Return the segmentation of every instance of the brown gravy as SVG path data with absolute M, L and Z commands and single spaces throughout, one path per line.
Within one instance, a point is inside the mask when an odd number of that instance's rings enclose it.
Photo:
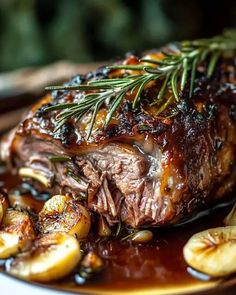
M 143 289 L 158 286 L 175 286 L 185 284 L 189 284 L 199 281 L 187 272 L 187 266 L 183 259 L 182 250 L 184 245 L 191 235 L 199 231 L 209 228 L 223 225 L 223 220 L 232 207 L 229 202 L 220 208 L 216 208 L 213 213 L 203 216 L 192 222 L 177 227 L 158 229 L 154 229 L 154 239 L 152 243 L 147 245 L 135 245 L 127 241 L 120 241 L 116 239 L 109 239 L 111 240 L 97 242 L 95 237 L 91 238 L 85 242 L 85 249 L 94 249 L 103 259 L 105 263 L 105 267 L 103 271 L 90 280 L 81 285 L 76 282 L 74 274 L 53 285 L 64 289 L 71 288 L 75 291 L 85 291 L 89 289 L 104 290 L 120 290 Z M 0 170 L 0 187 L 6 187 L 8 190 L 15 187 L 20 183 L 18 178 Z M 39 209 L 43 204 L 29 198 L 29 205 L 32 205 Z M 232 201 L 233 195 L 228 197 Z M 3 268 L 0 262 L 0 269 L 3 270 Z

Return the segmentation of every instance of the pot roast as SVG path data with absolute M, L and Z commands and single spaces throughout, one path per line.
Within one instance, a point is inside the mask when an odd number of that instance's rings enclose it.
M 176 223 L 224 196 L 232 190 L 236 182 L 236 68 L 234 59 L 221 58 L 218 63 L 213 75 L 208 79 L 205 64 L 200 64 L 197 69 L 193 96 L 189 99 L 188 95 L 189 85 L 180 94 L 181 100 L 168 106 L 164 113 L 156 115 L 156 106 L 150 104 L 155 98 L 160 88 L 158 81 L 150 83 L 141 94 L 141 104 L 136 110 L 131 109 L 134 94 L 128 93 L 108 125 L 104 128 L 104 122 L 107 110 L 105 106 L 98 111 L 92 131 L 91 136 L 87 138 L 88 127 L 91 117 L 89 113 L 79 120 L 69 119 L 61 128 L 56 129 L 58 111 L 46 112 L 45 108 L 61 103 L 70 102 L 77 102 L 85 96 L 85 91 L 56 90 L 39 101 L 23 119 L 19 125 L 4 138 L 1 147 L 1 156 L 11 170 L 33 184 L 38 190 L 47 191 L 52 194 L 70 194 L 93 213 L 103 215 L 111 226 L 120 222 L 135 228 L 145 226 L 159 226 Z M 67 85 L 86 84 L 90 80 L 108 79 L 130 74 L 124 70 L 110 70 L 104 67 L 85 75 L 76 75 Z M 136 56 L 128 55 L 123 64 L 136 64 L 140 61 Z M 152 53 L 152 57 L 158 58 L 158 54 Z

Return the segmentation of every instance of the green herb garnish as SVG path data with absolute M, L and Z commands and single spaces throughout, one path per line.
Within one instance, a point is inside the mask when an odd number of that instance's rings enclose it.
M 50 162 L 54 163 L 59 162 L 63 162 L 70 161 L 71 159 L 71 157 L 67 156 L 50 156 L 47 158 L 51 161 Z
M 193 94 L 197 65 L 203 61 L 207 61 L 207 74 L 209 78 L 212 75 L 215 69 L 218 60 L 223 54 L 233 56 L 236 49 L 236 31 L 227 31 L 221 35 L 208 39 L 202 39 L 190 41 L 184 41 L 179 43 L 179 49 L 174 51 L 170 49 L 162 52 L 164 57 L 162 60 L 142 59 L 139 61 L 146 62 L 146 65 L 116 65 L 108 67 L 110 69 L 119 69 L 141 71 L 137 74 L 125 75 L 119 78 L 102 79 L 95 81 L 90 81 L 85 85 L 61 86 L 53 86 L 45 88 L 48 90 L 73 90 L 88 91 L 79 102 L 71 103 L 59 104 L 46 108 L 45 111 L 49 111 L 60 110 L 59 114 L 56 116 L 57 124 L 56 130 L 60 129 L 62 125 L 64 125 L 68 119 L 72 118 L 78 121 L 86 114 L 91 112 L 92 116 L 90 121 L 87 136 L 87 140 L 90 137 L 97 114 L 101 107 L 106 106 L 108 111 L 105 122 L 104 127 L 108 125 L 115 112 L 121 104 L 124 98 L 128 92 L 135 94 L 132 106 L 134 110 L 139 107 L 143 91 L 149 82 L 157 80 L 161 81 L 160 89 L 157 96 L 150 105 L 156 104 L 158 108 L 157 115 L 164 112 L 167 107 L 174 102 L 179 102 L 181 98 L 179 93 L 184 90 L 189 80 L 189 97 L 191 98 Z M 165 94 L 167 89 L 172 92 L 172 96 L 165 98 Z

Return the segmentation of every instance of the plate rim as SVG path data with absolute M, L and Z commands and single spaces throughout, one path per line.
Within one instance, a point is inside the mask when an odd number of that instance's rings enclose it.
M 214 281 L 206 281 L 208 282 L 201 281 L 189 284 L 187 287 L 183 284 L 176 286 L 157 288 L 153 287 L 149 288 L 124 290 L 126 289 L 116 291 L 114 290 L 102 288 L 98 290 L 96 287 L 89 288 L 76 291 L 73 287 L 66 287 L 62 286 L 61 288 L 53 284 L 51 285 L 38 283 L 33 281 L 28 281 L 18 277 L 16 277 L 4 271 L 0 270 L 0 275 L 5 276 L 11 279 L 20 283 L 26 284 L 33 287 L 42 288 L 45 290 L 56 291 L 62 293 L 68 294 L 89 295 L 109 295 L 116 295 L 120 294 L 135 295 L 171 295 L 194 295 L 215 294 L 216 291 L 219 292 L 223 291 L 230 287 L 236 286 L 236 276 L 230 277 L 226 279 L 221 279 Z

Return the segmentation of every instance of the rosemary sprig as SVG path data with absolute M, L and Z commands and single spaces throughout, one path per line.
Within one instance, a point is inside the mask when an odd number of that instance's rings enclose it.
M 127 93 L 134 93 L 133 110 L 139 107 L 143 91 L 151 81 L 160 80 L 161 86 L 157 96 L 150 105 L 158 105 L 157 115 L 163 112 L 172 102 L 177 102 L 181 99 L 180 94 L 185 88 L 189 79 L 189 97 L 191 98 L 193 94 L 197 66 L 199 62 L 208 61 L 207 70 L 208 77 L 212 76 L 218 60 L 223 54 L 227 53 L 234 54 L 236 49 L 236 31 L 227 31 L 221 35 L 211 38 L 180 42 L 178 50 L 171 50 L 171 48 L 162 51 L 163 55 L 163 59 L 159 60 L 149 59 L 141 59 L 139 65 L 115 65 L 107 68 L 116 70 L 121 69 L 127 71 L 137 71 L 138 74 L 125 75 L 119 78 L 102 79 L 95 81 L 89 81 L 86 85 L 60 86 L 52 86 L 45 88 L 48 90 L 70 90 L 85 91 L 85 95 L 79 102 L 73 103 L 58 104 L 45 109 L 46 112 L 58 110 L 59 112 L 56 117 L 57 121 L 57 125 L 56 130 L 60 129 L 63 124 L 65 124 L 68 119 L 72 118 L 78 121 L 87 113 L 92 113 L 87 135 L 88 140 L 90 136 L 98 113 L 101 107 L 106 106 L 108 110 L 104 126 L 106 127 L 121 104 Z M 173 93 L 172 97 L 165 98 L 165 94 L 167 89 Z

